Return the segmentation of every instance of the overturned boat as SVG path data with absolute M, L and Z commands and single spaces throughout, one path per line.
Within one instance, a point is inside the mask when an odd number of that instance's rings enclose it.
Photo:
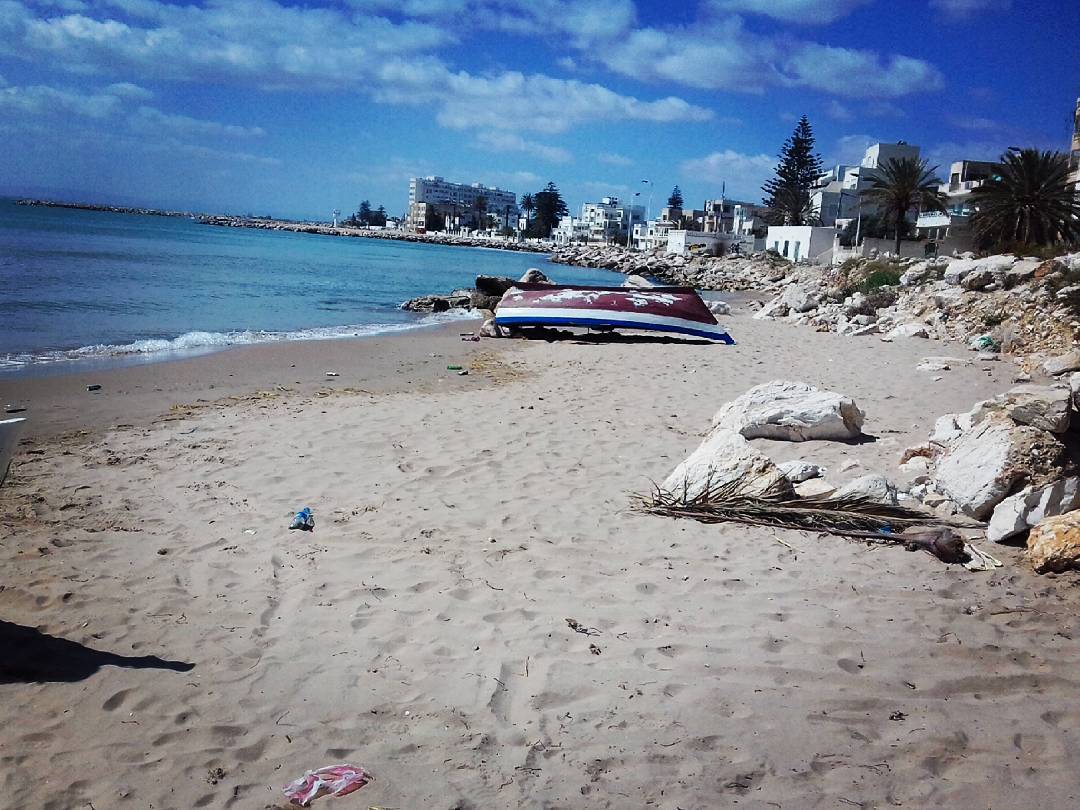
M 717 321 L 695 290 L 688 287 L 651 287 L 645 288 L 559 285 L 519 282 L 504 293 L 495 312 L 495 324 L 506 327 L 539 326 L 558 326 L 597 329 L 632 329 L 681 334 L 731 344 L 735 341 Z
M 14 453 L 19 434 L 26 420 L 22 417 L 0 420 L 0 485 L 2 485 L 8 471 L 11 459 Z

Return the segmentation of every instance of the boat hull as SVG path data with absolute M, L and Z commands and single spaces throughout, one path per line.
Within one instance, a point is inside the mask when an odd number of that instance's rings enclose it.
M 501 326 L 563 326 L 587 328 L 630 329 L 680 334 L 730 344 L 735 342 L 724 328 L 720 326 L 693 288 L 679 287 L 627 288 L 518 283 L 504 294 L 495 312 L 495 322 Z
M 22 417 L 4 420 L 0 420 L 0 486 L 6 477 L 19 436 L 26 420 Z

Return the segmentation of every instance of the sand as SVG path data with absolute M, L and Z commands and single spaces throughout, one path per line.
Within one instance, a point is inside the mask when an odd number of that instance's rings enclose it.
M 924 554 L 803 533 L 675 521 L 632 513 L 627 495 L 661 479 L 697 444 L 715 409 L 752 385 L 783 376 L 852 394 L 868 414 L 868 444 L 753 442 L 779 461 L 803 457 L 828 465 L 834 484 L 874 470 L 894 475 L 901 450 L 925 437 L 935 417 L 1005 389 L 1015 370 L 1005 362 L 955 367 L 939 382 L 914 368 L 922 356 L 964 353 L 932 342 L 843 338 L 736 314 L 728 320 L 739 345 L 454 342 L 449 335 L 336 344 L 362 358 L 322 396 L 323 361 L 309 363 L 311 378 L 291 374 L 291 346 L 249 361 L 250 391 L 304 383 L 302 389 L 172 411 L 167 422 L 153 418 L 148 396 L 126 420 L 121 397 L 74 437 L 55 427 L 31 436 L 0 495 L 0 634 L 6 660 L 0 667 L 0 804 L 23 808 L 271 808 L 284 806 L 279 788 L 307 769 L 343 761 L 363 765 L 377 777 L 358 794 L 315 802 L 329 808 L 611 808 L 1070 807 L 1080 800 L 1079 668 L 1072 628 L 1080 599 L 1075 577 L 1037 578 L 1023 567 L 1018 549 L 994 548 L 1006 567 L 987 575 L 945 566 Z M 313 534 L 287 531 L 291 511 L 307 504 L 316 514 Z M 159 366 L 122 372 L 130 391 L 169 374 Z M 242 354 L 200 358 L 203 379 Z M 474 364 L 468 378 L 445 371 L 457 359 Z M 365 384 L 392 374 L 397 381 L 376 391 Z

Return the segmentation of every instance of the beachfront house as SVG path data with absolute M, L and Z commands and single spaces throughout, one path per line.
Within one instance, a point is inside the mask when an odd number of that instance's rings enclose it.
M 501 225 L 516 220 L 519 214 L 516 196 L 514 192 L 478 183 L 466 184 L 450 182 L 439 176 L 411 177 L 409 188 L 409 202 L 405 224 L 406 229 L 412 232 L 423 231 L 431 216 L 429 210 L 443 223 L 446 231 L 470 226 L 485 229 L 494 221 Z M 480 197 L 484 201 L 478 204 Z
M 862 160 L 858 166 L 839 165 L 820 176 L 811 194 L 810 205 L 821 225 L 834 227 L 839 230 L 861 214 L 865 216 L 877 209 L 861 200 L 860 193 L 871 186 L 878 175 L 878 170 L 890 160 L 904 158 L 919 159 L 920 147 L 900 141 L 896 143 L 876 143 L 866 149 Z
M 641 206 L 621 203 L 618 197 L 602 197 L 600 203 L 583 203 L 580 221 L 587 232 L 587 241 L 606 244 L 616 242 L 626 243 L 636 224 L 644 222 L 645 208 Z
M 1080 192 L 1080 98 L 1077 98 L 1073 122 L 1073 130 L 1070 153 L 1070 159 L 1072 170 L 1071 179 L 1077 192 Z
M 836 233 L 835 228 L 824 226 L 769 226 L 765 242 L 767 248 L 794 262 L 803 261 L 826 264 L 831 262 Z
M 948 181 L 938 186 L 946 201 L 946 212 L 921 212 L 916 222 L 916 233 L 918 238 L 933 243 L 933 252 L 972 249 L 973 242 L 969 224 L 971 215 L 977 210 L 972 202 L 972 192 L 998 173 L 999 166 L 996 162 L 962 160 L 951 163 Z
M 567 215 L 560 219 L 559 223 L 552 233 L 552 237 L 556 245 L 563 246 L 578 243 L 588 242 L 589 226 L 582 219 Z

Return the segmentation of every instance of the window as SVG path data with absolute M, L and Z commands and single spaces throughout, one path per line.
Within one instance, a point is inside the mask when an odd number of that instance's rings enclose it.
M 782 254 L 784 257 L 788 257 L 789 253 L 789 248 L 790 242 L 787 240 L 784 241 L 784 246 Z
M 794 250 L 793 259 L 798 262 L 799 259 L 801 242 L 797 240 L 794 244 Z

